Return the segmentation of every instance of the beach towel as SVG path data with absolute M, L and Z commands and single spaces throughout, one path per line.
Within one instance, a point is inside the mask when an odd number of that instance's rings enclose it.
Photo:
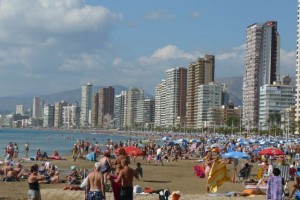
M 218 188 L 219 187 L 225 182 L 230 182 L 231 180 L 228 172 L 226 166 L 226 162 L 224 161 L 220 162 L 219 160 L 215 160 L 209 173 L 208 178 L 207 185 L 209 188 L 211 190 L 209 191 L 214 193 L 217 192 Z

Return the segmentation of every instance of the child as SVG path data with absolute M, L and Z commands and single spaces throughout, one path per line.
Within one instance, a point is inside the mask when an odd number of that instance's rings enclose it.
M 141 166 L 141 163 L 139 162 L 136 164 L 137 168 L 135 170 L 137 174 L 141 177 L 143 177 L 143 170 Z

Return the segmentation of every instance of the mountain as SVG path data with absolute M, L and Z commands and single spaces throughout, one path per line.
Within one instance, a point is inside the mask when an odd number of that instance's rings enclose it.
M 45 95 L 39 95 L 35 94 L 35 95 L 31 94 L 7 97 L 0 97 L 0 114 L 7 114 L 14 113 L 17 105 L 19 104 L 24 105 L 24 109 L 32 108 L 33 98 L 35 96 L 39 96 L 40 98 L 45 100 L 45 103 L 50 104 L 64 100 L 70 103 L 81 102 L 81 88 L 71 90 Z M 218 82 L 228 84 L 228 90 L 231 101 L 237 106 L 242 104 L 242 83 L 243 77 L 242 76 L 238 77 L 234 77 L 215 80 Z M 123 91 L 129 89 L 119 85 L 115 85 L 115 94 L 119 94 Z M 100 90 L 104 86 L 95 86 L 94 89 L 95 92 Z M 154 95 L 149 94 L 145 92 L 145 96 L 151 97 Z

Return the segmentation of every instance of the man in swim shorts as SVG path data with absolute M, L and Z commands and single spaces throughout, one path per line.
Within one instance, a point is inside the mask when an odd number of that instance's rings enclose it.
M 137 175 L 136 171 L 128 166 L 128 160 L 126 159 L 124 159 L 120 161 L 123 168 L 120 172 L 117 179 L 114 179 L 111 181 L 120 182 L 118 181 L 122 180 L 122 185 L 120 195 L 120 200 L 133 200 L 133 179 L 134 177 L 139 180 L 138 173 Z
M 107 197 L 105 197 L 105 192 L 104 177 L 100 171 L 101 164 L 98 162 L 95 163 L 94 171 L 90 173 L 87 177 L 86 194 L 86 199 L 89 200 L 103 200 Z

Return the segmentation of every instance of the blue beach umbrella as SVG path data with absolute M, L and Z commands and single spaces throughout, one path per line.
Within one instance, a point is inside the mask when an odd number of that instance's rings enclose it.
M 163 137 L 162 140 L 165 141 L 171 140 L 171 138 L 169 137 Z
M 232 158 L 245 159 L 249 159 L 250 157 L 251 156 L 247 153 L 241 152 L 233 151 L 231 152 L 230 152 L 222 154 L 222 158 Z

